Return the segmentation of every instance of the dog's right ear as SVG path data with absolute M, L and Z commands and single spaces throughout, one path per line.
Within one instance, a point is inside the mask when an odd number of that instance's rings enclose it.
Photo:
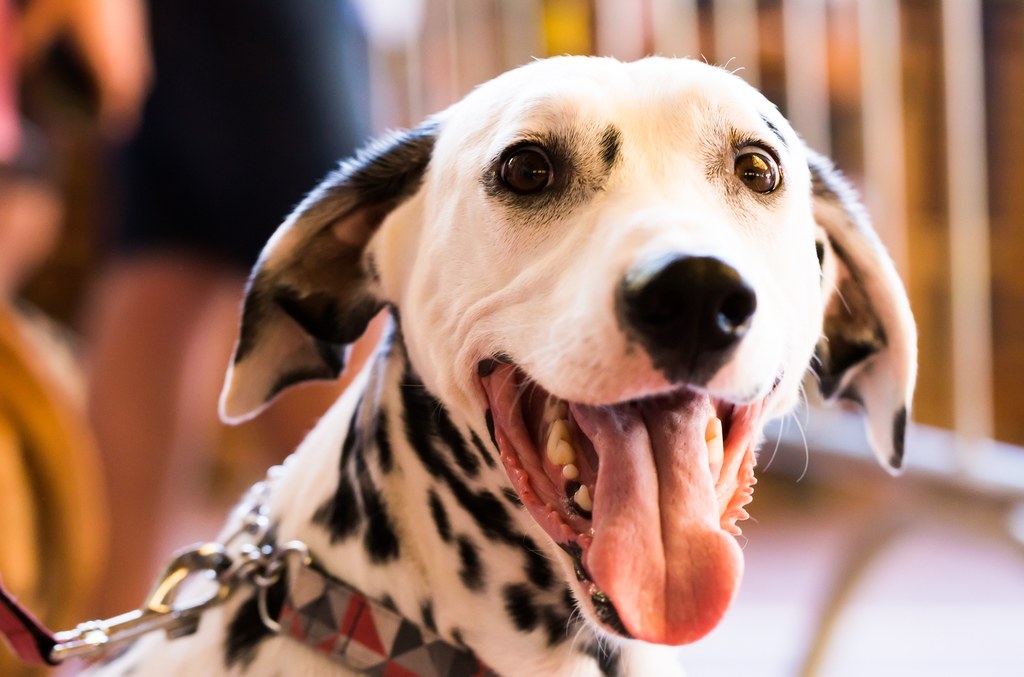
M 347 346 L 360 336 L 384 303 L 377 292 L 373 262 L 366 259 L 366 247 L 388 213 L 417 191 L 431 156 L 438 126 L 433 120 L 412 131 L 394 133 L 369 145 L 344 163 L 304 199 L 267 242 L 250 277 L 243 303 L 240 334 L 221 396 L 220 411 L 223 420 L 237 423 L 258 414 L 272 398 L 288 386 L 311 379 L 331 379 L 338 376 L 344 368 Z

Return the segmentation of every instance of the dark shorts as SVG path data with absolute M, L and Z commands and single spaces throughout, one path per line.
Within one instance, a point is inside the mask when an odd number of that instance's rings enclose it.
M 123 208 L 114 240 L 121 253 L 173 249 L 227 262 L 248 270 L 276 226 L 336 163 L 365 141 L 369 132 L 369 79 L 366 41 L 354 9 L 343 0 L 154 0 L 149 6 L 156 78 L 137 137 L 124 150 Z

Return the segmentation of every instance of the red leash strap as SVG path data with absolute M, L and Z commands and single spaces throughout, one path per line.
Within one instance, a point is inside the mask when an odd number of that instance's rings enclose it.
M 56 643 L 54 636 L 18 602 L 4 587 L 0 578 L 0 635 L 5 638 L 17 657 L 26 664 L 46 666 L 51 666 L 59 664 L 50 658 L 51 652 Z

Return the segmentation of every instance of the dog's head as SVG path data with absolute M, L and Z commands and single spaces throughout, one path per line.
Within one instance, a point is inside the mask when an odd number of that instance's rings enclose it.
M 772 104 L 736 76 L 696 61 L 653 58 L 627 64 L 607 59 L 567 57 L 533 63 L 487 83 L 418 129 L 390 136 L 346 162 L 305 200 L 272 238 L 255 269 L 244 306 L 241 336 L 221 404 L 226 419 L 245 418 L 290 383 L 340 373 L 345 348 L 385 304 L 396 308 L 411 363 L 434 394 L 478 430 L 489 429 L 514 489 L 534 519 L 563 551 L 587 615 L 609 631 L 667 645 L 693 641 L 715 626 L 736 592 L 743 559 L 733 536 L 752 492 L 754 453 L 763 422 L 794 407 L 807 369 L 817 372 L 825 397 L 849 400 L 865 409 L 872 446 L 883 463 L 895 472 L 902 462 L 903 430 L 915 378 L 915 331 L 905 294 L 890 261 L 846 184 L 826 160 L 809 151 Z

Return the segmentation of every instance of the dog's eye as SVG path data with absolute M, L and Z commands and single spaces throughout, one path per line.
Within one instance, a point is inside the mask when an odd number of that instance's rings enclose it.
M 520 194 L 532 194 L 540 192 L 552 184 L 554 174 L 552 164 L 544 150 L 538 146 L 529 145 L 513 150 L 503 161 L 500 170 L 500 177 L 504 185 L 514 192 Z
M 735 161 L 735 175 L 749 188 L 757 193 L 766 194 L 772 192 L 778 188 L 781 176 L 778 164 L 772 156 L 762 149 L 757 147 L 748 147 L 741 150 Z

